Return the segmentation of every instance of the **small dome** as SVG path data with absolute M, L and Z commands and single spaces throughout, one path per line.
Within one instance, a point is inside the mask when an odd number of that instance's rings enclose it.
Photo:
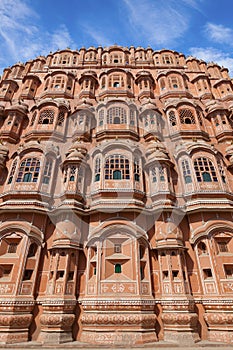
M 70 160 L 73 159 L 77 161 L 81 161 L 85 160 L 86 154 L 87 154 L 87 150 L 85 146 L 81 143 L 77 141 L 71 146 L 66 154 L 66 160 Z
M 157 227 L 155 235 L 156 242 L 158 247 L 164 246 L 168 247 L 183 246 L 183 241 L 182 243 L 183 236 L 181 231 L 179 227 L 169 218 L 167 220 Z
M 57 223 L 53 242 L 52 246 L 53 248 L 58 247 L 75 247 L 79 246 L 80 239 L 81 235 L 79 231 L 73 222 L 69 220 L 65 220 Z
M 148 163 L 153 161 L 162 162 L 171 162 L 167 151 L 166 149 L 160 141 L 153 141 L 149 143 L 149 144 L 146 151 L 146 155 L 148 160 Z

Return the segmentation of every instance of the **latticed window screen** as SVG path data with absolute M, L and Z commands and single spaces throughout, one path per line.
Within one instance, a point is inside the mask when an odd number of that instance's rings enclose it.
M 99 126 L 102 126 L 104 122 L 104 110 L 102 110 L 104 109 L 100 110 L 99 115 Z
M 80 185 L 82 183 L 84 176 L 84 170 L 81 166 L 78 170 L 78 184 Z
M 165 80 L 163 79 L 162 78 L 160 82 L 161 90 L 165 90 L 166 88 Z
M 14 176 L 15 170 L 16 170 L 17 160 L 15 160 L 12 165 L 10 175 L 9 174 L 8 184 L 11 184 Z
M 169 80 L 169 87 L 172 88 L 176 89 L 179 88 L 179 81 L 177 77 L 171 77 Z
M 221 178 L 224 184 L 225 182 L 226 184 L 226 177 L 223 165 L 221 162 L 221 161 L 218 160 L 217 165 L 218 163 L 218 167 L 221 177 Z
M 172 56 L 168 55 L 163 55 L 162 58 L 163 64 L 173 64 L 173 60 Z
M 218 182 L 218 178 L 217 177 L 215 168 L 213 164 L 210 159 L 203 157 L 201 157 L 194 160 L 194 167 L 196 175 L 197 181 L 200 182 Z
M 38 124 L 53 124 L 54 120 L 54 110 L 48 109 L 46 109 L 41 112 L 39 117 Z
M 70 167 L 69 181 L 71 182 L 74 182 L 76 178 L 78 170 L 78 169 L 76 165 L 73 165 L 71 166 Z
M 166 182 L 166 181 L 168 178 L 168 172 L 166 167 L 162 165 L 159 165 L 151 169 L 151 173 L 152 181 L 153 183 L 162 182 Z
M 107 158 L 105 162 L 105 179 L 113 179 L 117 180 L 126 179 L 130 179 L 130 177 L 129 160 L 125 157 L 121 155 L 112 155 Z
M 226 241 L 217 241 L 218 249 L 219 252 L 224 253 L 229 251 L 228 248 L 228 242 Z
M 97 159 L 96 157 L 95 164 L 95 179 L 94 177 L 95 182 L 99 181 L 100 179 L 101 163 L 101 161 L 99 157 Z
M 225 124 L 223 125 L 227 124 L 227 120 L 226 115 L 222 114 L 220 114 L 220 119 L 221 117 L 222 124 Z
M 130 110 L 130 125 L 135 125 L 135 121 L 134 112 L 131 108 Z
M 134 179 L 135 181 L 139 181 L 140 179 L 140 172 L 139 161 L 140 160 L 136 159 L 134 161 Z
M 40 161 L 36 158 L 28 158 L 24 160 L 23 160 L 20 165 L 16 182 L 37 182 L 38 180 L 40 169 Z
M 33 126 L 34 123 L 37 115 L 37 112 L 35 111 L 32 116 L 30 124 L 30 126 Z
M 43 174 L 43 178 L 42 182 L 45 184 L 49 184 L 50 178 L 51 178 L 52 166 L 53 162 L 51 161 L 53 160 L 47 159 L 45 165 Z
M 120 107 L 112 107 L 108 109 L 107 114 L 107 123 L 110 124 L 126 124 L 127 120 L 126 111 L 124 108 Z
M 172 110 L 169 114 L 169 122 L 171 126 L 176 126 L 177 124 L 176 115 L 175 117 L 175 112 L 173 111 Z
M 58 127 L 59 126 L 62 126 L 64 122 L 65 116 L 65 112 L 66 111 L 63 110 L 59 111 L 57 122 Z
M 69 165 L 67 166 L 66 166 L 63 172 L 64 176 L 64 183 L 69 182 L 75 182 L 77 178 L 78 174 L 78 166 L 76 165 Z
M 192 181 L 191 172 L 188 160 L 183 160 L 182 163 L 182 170 L 184 179 L 186 184 L 191 183 Z
M 195 124 L 196 122 L 195 123 L 195 118 L 193 112 L 189 109 L 180 109 L 179 112 L 179 116 L 181 124 Z
M 51 89 L 64 89 L 65 83 L 65 78 L 61 76 L 56 76 L 58 77 L 54 77 L 51 82 Z
M 17 249 L 18 243 L 12 242 L 8 245 L 8 251 L 7 252 L 11 254 L 14 253 L 16 253 Z
M 197 115 L 199 123 L 201 126 L 203 125 L 201 112 L 199 110 L 195 111 L 197 112 Z

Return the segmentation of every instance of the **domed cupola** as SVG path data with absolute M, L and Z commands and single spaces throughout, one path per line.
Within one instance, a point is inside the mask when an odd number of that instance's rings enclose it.
M 80 240 L 81 236 L 76 226 L 72 221 L 68 220 L 63 220 L 65 221 L 61 221 L 56 224 L 56 233 L 55 233 L 52 245 L 52 249 L 59 248 L 78 248 L 80 244 Z
M 171 161 L 168 152 L 163 144 L 157 139 L 155 139 L 155 141 L 150 142 L 147 148 L 146 152 L 147 162 L 146 164 L 148 165 L 154 162 L 163 162 L 169 164 L 171 165 L 169 166 L 174 166 L 174 165 Z
M 167 220 L 156 228 L 155 237 L 156 243 L 156 247 L 159 248 L 174 248 L 183 247 L 183 237 L 182 233 L 180 229 L 171 219 L 172 218 L 167 218 Z

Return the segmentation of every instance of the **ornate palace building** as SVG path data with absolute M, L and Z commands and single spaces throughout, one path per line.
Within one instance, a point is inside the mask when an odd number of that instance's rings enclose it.
M 227 69 L 169 50 L 154 51 L 150 48 L 128 48 L 115 45 L 107 48 L 82 48 L 78 51 L 63 50 L 5 69 L 0 85 L 0 343 L 15 343 L 33 340 L 47 344 L 76 341 L 98 344 L 136 344 L 159 341 L 195 342 L 201 340 L 233 342 L 233 92 Z

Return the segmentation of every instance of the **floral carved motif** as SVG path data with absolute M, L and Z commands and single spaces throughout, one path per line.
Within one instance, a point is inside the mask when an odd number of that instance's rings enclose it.
M 180 313 L 182 314 L 174 313 L 163 313 L 162 315 L 162 319 L 165 325 L 176 325 L 174 324 L 181 325 L 196 325 L 198 317 L 196 314 L 190 314 Z
M 30 324 L 32 320 L 32 315 L 30 314 L 24 315 L 26 314 L 21 314 L 23 315 L 0 315 L 0 328 L 1 326 L 6 327 L 16 327 L 14 328 L 23 327 L 28 327 Z
M 73 314 L 42 314 L 40 318 L 40 322 L 42 326 L 55 327 L 57 326 L 62 327 L 71 327 L 74 321 L 75 317 Z
M 216 313 L 206 313 L 204 316 L 204 318 L 208 325 L 233 325 L 233 313 L 228 314 L 226 313 L 218 313 L 214 312 Z
M 99 314 L 83 314 L 81 318 L 81 322 L 86 325 L 97 324 L 108 325 L 106 324 L 123 325 L 137 325 L 152 326 L 155 324 L 156 320 L 156 315 L 154 314 L 143 315 L 137 314 L 139 315 L 126 315 L 120 314 L 116 315 L 116 314 L 111 315 Z

